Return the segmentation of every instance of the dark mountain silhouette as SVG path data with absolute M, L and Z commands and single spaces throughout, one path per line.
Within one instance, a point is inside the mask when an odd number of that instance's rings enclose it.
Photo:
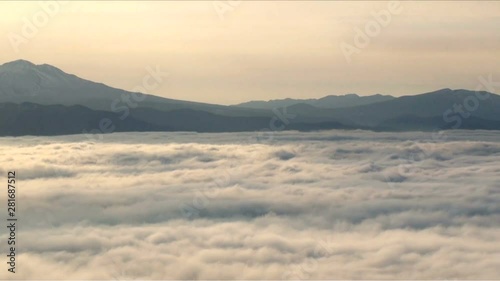
M 438 91 L 412 96 L 405 96 L 392 100 L 384 102 L 350 108 L 343 108 L 331 112 L 330 117 L 348 121 L 359 125 L 374 126 L 382 126 L 386 121 L 411 115 L 416 117 L 427 118 L 433 117 L 439 118 L 447 123 L 456 123 L 450 120 L 459 117 L 464 121 L 468 115 L 486 120 L 500 121 L 500 96 L 486 92 L 477 92 L 465 90 L 459 90 L 443 89 Z M 459 107 L 463 110 L 464 117 L 461 116 Z M 482 100 L 477 97 L 488 97 Z M 474 102 L 478 103 L 476 108 Z
M 412 96 L 394 97 L 378 95 L 362 97 L 356 95 L 330 96 L 321 99 L 301 100 L 288 99 L 265 102 L 251 102 L 235 106 L 226 106 L 169 99 L 146 94 L 144 100 L 132 107 L 120 102 L 137 94 L 79 78 L 50 65 L 35 65 L 27 61 L 20 60 L 0 65 L 0 136 L 79 134 L 83 132 L 96 132 L 101 133 L 135 131 L 185 131 L 208 132 L 231 132 L 271 130 L 300 130 L 305 131 L 331 129 L 363 129 L 388 131 L 474 129 L 500 130 L 500 96 L 492 93 L 445 89 L 433 92 Z
M 369 104 L 395 99 L 394 97 L 387 95 L 382 95 L 378 94 L 369 96 L 359 96 L 356 94 L 349 94 L 345 95 L 331 95 L 316 99 L 289 99 L 291 98 L 265 101 L 252 101 L 235 105 L 239 107 L 261 109 L 269 109 L 292 106 L 299 104 L 306 104 L 320 108 L 337 108 L 350 107 Z
M 171 128 L 149 124 L 131 117 L 124 121 L 120 120 L 113 112 L 95 111 L 82 106 L 41 105 L 30 103 L 15 104 L 11 103 L 4 103 L 0 105 L 0 136 L 44 135 L 63 135 L 70 134 L 93 133 L 92 130 L 99 130 L 103 132 L 152 131 L 170 131 Z
M 10 102 L 17 103 L 27 102 L 45 105 L 59 104 L 64 105 L 81 105 L 95 110 L 114 111 L 121 112 L 121 108 L 127 105 L 126 100 L 132 100 L 135 93 L 110 87 L 101 83 L 92 82 L 67 73 L 53 66 L 45 64 L 37 65 L 25 60 L 18 60 L 0 65 L 0 103 Z M 165 111 L 183 109 L 201 110 L 227 116 L 250 116 L 263 115 L 267 113 L 242 108 L 177 100 L 150 95 L 145 95 L 144 101 L 134 102 L 140 107 L 157 109 Z

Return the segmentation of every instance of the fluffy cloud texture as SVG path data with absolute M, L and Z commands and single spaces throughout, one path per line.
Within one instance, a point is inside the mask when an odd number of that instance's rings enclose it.
M 428 133 L 377 133 L 361 131 L 329 131 L 318 133 L 282 132 L 264 140 L 254 134 L 136 133 L 112 134 L 97 142 L 81 136 L 0 138 L 0 171 L 5 175 L 8 170 L 16 170 L 18 175 L 19 215 L 17 279 L 339 279 L 494 279 L 500 276 L 500 136 L 499 132 L 463 131 L 448 132 L 438 138 Z M 13 278 L 6 270 L 1 270 L 0 279 Z M 0 240 L 4 242 L 8 235 L 2 232 Z

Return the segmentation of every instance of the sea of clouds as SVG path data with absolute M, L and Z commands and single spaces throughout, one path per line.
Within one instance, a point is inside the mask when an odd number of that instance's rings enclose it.
M 399 133 L 378 133 L 363 131 L 326 131 L 306 133 L 282 131 L 263 141 L 251 133 L 206 134 L 186 133 L 121 133 L 106 135 L 99 141 L 88 139 L 84 136 L 0 138 L 0 174 L 6 176 L 8 170 L 17 171 L 18 214 L 19 220 L 17 273 L 13 275 L 4 268 L 0 272 L 0 279 L 281 279 L 493 279 L 500 278 L 500 133 L 484 131 L 448 131 L 438 139 L 425 132 Z M 7 234 L 1 231 L 2 249 L 7 247 Z M 0 215 L 5 223 L 6 210 Z M 6 191 L 0 196 L 5 203 Z

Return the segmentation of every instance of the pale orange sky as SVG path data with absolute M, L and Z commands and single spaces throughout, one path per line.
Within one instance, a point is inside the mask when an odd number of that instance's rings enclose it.
M 225 104 L 230 104 L 259 99 L 296 98 L 313 98 L 331 94 L 357 93 L 363 95 L 378 93 L 396 95 L 416 94 L 443 88 L 461 88 L 474 89 L 478 83 L 478 76 L 491 74 L 500 81 L 500 2 L 400 2 L 401 9 L 377 35 L 370 38 L 369 44 L 351 57 L 351 63 L 346 59 L 340 47 L 343 42 L 354 46 L 355 28 L 364 29 L 366 24 L 374 19 L 372 14 L 387 9 L 389 2 L 329 2 L 325 1 L 283 2 L 241 2 L 233 7 L 227 5 L 230 1 L 201 1 L 197 2 L 71 2 L 45 8 L 38 2 L 0 2 L 0 63 L 21 59 L 29 60 L 37 64 L 48 63 L 80 77 L 128 90 L 140 85 L 148 66 L 159 67 L 170 74 L 169 78 L 149 93 L 171 98 Z M 34 25 L 37 31 L 26 34 L 26 21 Z M 221 18 L 214 5 L 220 8 L 228 8 Z M 13 38 L 23 38 L 22 43 L 12 43 Z

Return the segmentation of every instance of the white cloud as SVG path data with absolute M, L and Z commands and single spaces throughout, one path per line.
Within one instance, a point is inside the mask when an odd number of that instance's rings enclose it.
M 19 232 L 19 271 L 16 277 L 23 279 L 278 279 L 286 278 L 299 279 L 432 279 L 455 278 L 491 279 L 499 276 L 500 195 L 499 190 L 500 133 L 479 131 L 474 132 L 458 131 L 447 133 L 448 142 L 433 142 L 429 133 L 378 133 L 359 131 L 330 131 L 310 133 L 284 132 L 275 135 L 275 141 L 267 144 L 247 143 L 252 134 L 135 133 L 107 135 L 102 143 L 88 142 L 83 136 L 0 138 L 0 166 L 3 170 L 16 169 L 19 180 L 19 204 L 22 208 Z M 0 271 L 0 278 L 10 278 L 5 271 Z

